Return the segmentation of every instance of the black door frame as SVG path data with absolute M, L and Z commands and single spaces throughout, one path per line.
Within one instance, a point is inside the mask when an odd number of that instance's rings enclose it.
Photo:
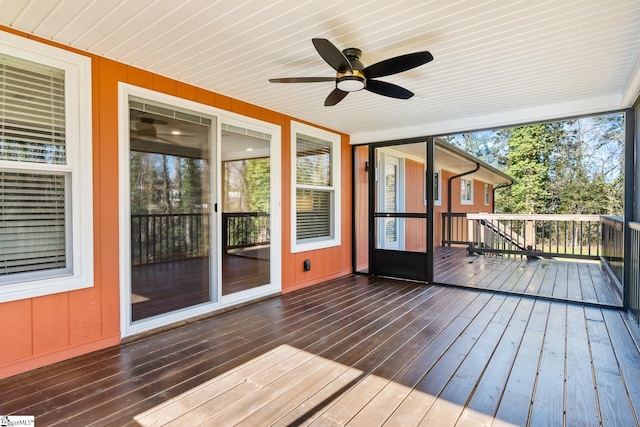
M 433 283 L 434 271 L 433 244 L 434 228 L 434 137 L 416 138 L 367 144 L 369 148 L 368 157 L 368 210 L 369 274 L 396 277 Z M 377 148 L 410 144 L 414 143 L 425 143 L 426 175 L 426 193 L 427 209 L 426 213 L 396 213 L 376 212 L 376 183 L 377 165 L 375 155 Z M 377 218 L 423 218 L 426 222 L 426 253 L 393 250 L 377 249 L 376 228 L 376 222 Z

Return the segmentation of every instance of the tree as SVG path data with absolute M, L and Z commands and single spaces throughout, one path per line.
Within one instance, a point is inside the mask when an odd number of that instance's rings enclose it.
M 507 188 L 500 199 L 496 200 L 496 209 L 503 212 L 535 214 L 533 213 L 546 213 L 551 205 L 550 179 L 553 173 L 552 159 L 554 152 L 554 148 L 559 146 L 561 141 L 565 134 L 561 126 L 556 123 L 550 123 L 519 127 L 500 131 L 507 142 L 508 151 L 507 158 L 507 173 L 515 179 L 515 183 Z

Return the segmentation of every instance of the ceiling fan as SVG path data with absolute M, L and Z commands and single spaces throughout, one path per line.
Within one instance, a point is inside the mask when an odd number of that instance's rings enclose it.
M 360 61 L 361 50 L 356 48 L 348 48 L 341 51 L 327 39 L 313 38 L 312 42 L 320 56 L 337 72 L 335 77 L 301 77 L 268 79 L 273 83 L 306 83 L 335 81 L 336 87 L 325 100 L 324 106 L 334 106 L 347 96 L 349 92 L 353 92 L 365 89 L 376 94 L 399 99 L 408 99 L 414 96 L 413 92 L 394 84 L 374 79 L 409 70 L 427 63 L 433 60 L 433 56 L 427 51 L 411 53 L 387 59 L 366 67 Z

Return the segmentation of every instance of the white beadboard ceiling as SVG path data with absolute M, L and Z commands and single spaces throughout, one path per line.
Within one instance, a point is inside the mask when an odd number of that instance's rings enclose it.
M 115 60 L 350 134 L 354 143 L 446 133 L 627 108 L 636 98 L 640 85 L 640 0 L 418 0 L 396 1 L 368 0 L 244 0 L 0 0 L 0 24 Z M 364 91 L 349 94 L 337 107 L 323 107 L 324 100 L 333 88 L 333 83 L 291 84 L 269 84 L 269 77 L 334 76 L 333 70 L 319 57 L 311 42 L 314 37 L 327 38 L 340 48 L 356 47 L 362 50 L 362 62 L 367 66 L 383 59 L 415 51 L 429 50 L 435 61 L 404 73 L 383 78 L 418 94 L 411 100 L 390 99 Z

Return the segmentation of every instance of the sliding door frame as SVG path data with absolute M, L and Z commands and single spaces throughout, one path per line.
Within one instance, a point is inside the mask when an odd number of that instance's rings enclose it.
M 281 259 L 282 255 L 282 229 L 281 140 L 281 130 L 280 126 L 181 98 L 128 84 L 119 81 L 118 88 L 118 155 L 119 247 L 120 333 L 122 338 L 134 335 L 196 317 L 204 316 L 221 309 L 248 301 L 280 293 L 282 289 Z M 131 296 L 130 217 L 129 160 L 130 145 L 129 138 L 130 109 L 129 105 L 130 95 L 193 111 L 215 118 L 216 126 L 212 127 L 211 134 L 211 163 L 212 207 L 220 206 L 220 197 L 222 189 L 221 174 L 221 123 L 234 123 L 249 129 L 260 130 L 271 135 L 270 151 L 271 163 L 271 279 L 268 285 L 222 297 L 221 282 L 221 256 L 222 209 L 211 209 L 210 242 L 210 285 L 211 297 L 209 302 L 138 321 L 132 323 Z

